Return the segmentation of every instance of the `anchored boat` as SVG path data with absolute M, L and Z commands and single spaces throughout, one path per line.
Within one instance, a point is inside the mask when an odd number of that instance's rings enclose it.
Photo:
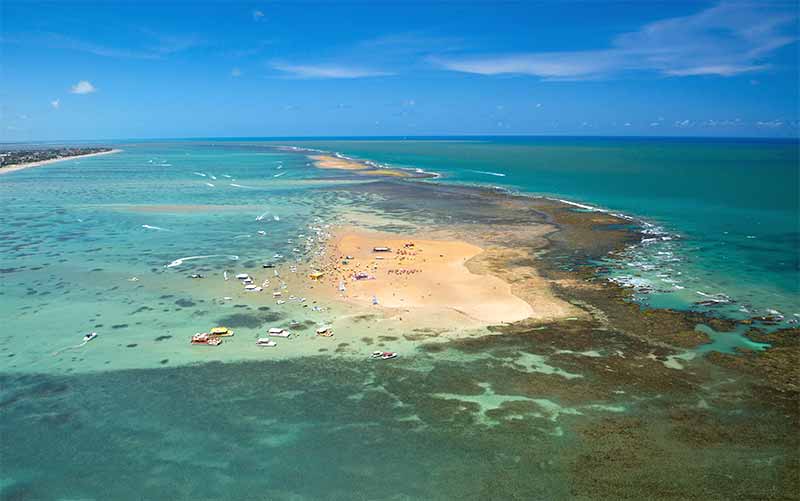
M 376 351 L 371 354 L 371 359 L 383 360 L 387 360 L 395 358 L 399 355 L 395 352 L 379 351 Z

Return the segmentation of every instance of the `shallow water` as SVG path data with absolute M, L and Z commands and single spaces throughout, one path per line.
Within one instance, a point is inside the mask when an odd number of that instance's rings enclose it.
M 482 213 L 460 193 L 419 194 L 414 185 L 366 180 L 354 174 L 312 168 L 303 155 L 278 151 L 265 144 L 179 143 L 126 144 L 124 153 L 53 164 L 0 176 L 0 193 L 6 208 L 0 215 L 1 314 L 7 328 L 0 340 L 0 407 L 3 411 L 0 486 L 2 499 L 477 499 L 498 498 L 557 499 L 580 495 L 645 497 L 657 492 L 695 492 L 712 496 L 729 491 L 728 475 L 749 479 L 735 490 L 745 496 L 780 486 L 788 455 L 772 438 L 787 433 L 782 421 L 760 407 L 739 401 L 738 381 L 728 378 L 708 389 L 698 388 L 695 372 L 707 370 L 695 361 L 692 371 L 671 369 L 641 353 L 603 349 L 550 349 L 522 336 L 494 336 L 418 350 L 400 334 L 352 322 L 354 344 L 313 337 L 313 326 L 335 321 L 341 312 L 322 304 L 320 312 L 293 300 L 279 306 L 268 291 L 290 293 L 262 263 L 274 261 L 285 276 L 292 264 L 308 262 L 323 242 L 328 225 L 357 221 L 377 229 L 413 231 L 416 225 L 499 220 L 498 214 Z M 286 326 L 292 319 L 302 323 L 290 340 L 280 340 L 278 351 L 257 350 L 252 343 L 270 325 Z M 217 324 L 231 326 L 237 333 L 218 348 L 188 346 L 188 336 Z M 416 152 L 420 166 L 458 176 L 447 164 L 429 161 L 431 148 L 457 152 L 462 145 L 446 143 Z M 697 410 L 700 401 L 709 436 L 694 437 L 695 422 L 669 419 L 669 412 Z M 717 421 L 734 430 L 748 425 L 755 415 L 765 424 L 758 430 L 744 429 L 745 442 L 718 438 Z M 232 276 L 243 271 L 272 284 L 267 292 L 247 294 Z M 712 332 L 717 348 L 731 351 L 742 343 L 742 336 Z M 386 363 L 367 360 L 370 350 L 391 348 L 402 352 L 400 359 Z M 645 473 L 646 482 L 615 483 L 632 465 Z M 99 331 L 99 338 L 73 350 L 87 331 Z M 688 461 L 699 461 L 698 476 L 684 468 Z M 625 373 L 635 384 L 618 375 L 619 363 L 630 363 Z M 662 386 L 658 370 L 678 379 Z M 676 359 L 681 368 L 692 361 Z

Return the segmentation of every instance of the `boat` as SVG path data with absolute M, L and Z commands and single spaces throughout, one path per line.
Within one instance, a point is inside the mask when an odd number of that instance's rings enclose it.
M 99 335 L 95 332 L 90 332 L 92 333 L 87 334 L 83 337 L 83 341 L 86 342 L 88 342 L 96 338 Z
M 327 326 L 322 326 L 317 329 L 316 332 L 317 335 L 325 337 L 332 337 L 333 335 L 332 329 L 331 327 L 326 325 Z
M 372 353 L 370 358 L 374 359 L 383 360 L 387 360 L 395 358 L 399 355 L 395 352 L 380 351 L 376 351 Z
M 191 337 L 191 344 L 205 344 L 213 346 L 217 346 L 222 343 L 222 339 L 216 335 L 212 335 L 208 333 L 197 333 Z
M 242 280 L 243 284 L 247 285 L 252 284 L 253 284 L 253 282 L 252 278 L 248 277 L 248 278 Z
M 262 268 L 268 269 L 269 268 L 273 268 L 276 266 L 272 263 L 264 263 L 263 265 L 262 263 Z
M 373 296 L 372 300 L 372 304 L 374 305 L 378 305 L 378 300 L 376 296 Z
M 377 247 L 373 247 L 373 252 L 391 252 L 391 249 L 388 247 L 381 246 Z
M 223 326 L 219 326 L 211 329 L 210 334 L 214 336 L 226 337 L 230 337 L 234 335 L 234 332 L 228 328 Z
M 257 289 L 257 287 L 255 284 L 249 283 L 251 284 L 245 284 L 244 288 L 249 291 L 253 291 Z
M 322 272 L 318 271 L 314 271 L 307 276 L 313 280 L 319 280 L 325 274 Z
M 346 290 L 345 284 L 343 280 L 340 280 L 338 290 L 341 292 L 345 292 Z
M 256 345 L 260 347 L 274 347 L 278 344 L 276 342 L 268 338 L 258 338 L 256 342 Z
M 248 274 L 244 273 L 240 273 L 235 276 L 236 279 L 243 280 L 248 279 L 250 278 Z
M 290 332 L 282 328 L 270 328 L 268 332 L 268 335 L 274 337 L 280 337 L 287 338 L 291 336 Z

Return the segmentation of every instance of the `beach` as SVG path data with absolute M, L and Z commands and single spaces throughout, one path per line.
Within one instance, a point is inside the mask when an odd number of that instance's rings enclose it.
M 99 156 L 112 154 L 121 152 L 123 149 L 110 149 L 112 150 L 100 152 L 80 155 L 57 158 L 46 160 L 21 164 L 13 164 L 0 169 L 0 175 L 40 166 L 51 164 L 64 161 Z

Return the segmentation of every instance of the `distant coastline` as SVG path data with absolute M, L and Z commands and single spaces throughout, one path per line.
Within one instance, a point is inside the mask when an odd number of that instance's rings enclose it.
M 124 151 L 120 149 L 110 149 L 112 150 L 77 155 L 62 157 L 39 161 L 17 164 L 13 164 L 0 168 L 0 175 L 25 169 L 68 160 L 104 155 L 116 153 Z

